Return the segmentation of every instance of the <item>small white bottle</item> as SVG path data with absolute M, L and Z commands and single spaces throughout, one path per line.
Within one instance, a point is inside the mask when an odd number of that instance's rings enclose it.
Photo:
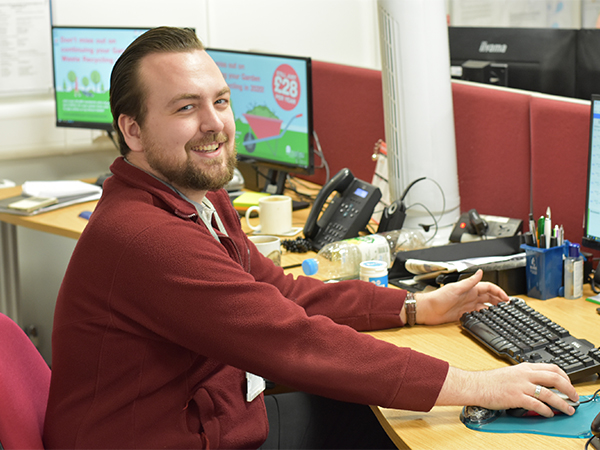
M 584 263 L 583 258 L 580 253 L 580 248 L 579 244 L 573 244 L 569 244 L 568 256 L 565 258 L 564 265 L 564 297 L 567 299 L 575 299 L 580 298 L 583 294 L 583 267 Z
M 362 261 L 360 264 L 360 274 L 359 278 L 364 281 L 370 282 L 379 286 L 386 287 L 388 286 L 388 264 L 384 261 L 377 260 L 375 261 Z

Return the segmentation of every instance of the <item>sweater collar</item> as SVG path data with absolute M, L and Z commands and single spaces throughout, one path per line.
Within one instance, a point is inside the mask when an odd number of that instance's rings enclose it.
M 128 162 L 121 155 L 113 163 L 110 168 L 113 175 L 121 181 L 133 187 L 141 189 L 148 192 L 161 200 L 172 209 L 175 214 L 182 217 L 192 218 L 198 215 L 195 206 L 180 195 L 170 186 L 157 178 Z

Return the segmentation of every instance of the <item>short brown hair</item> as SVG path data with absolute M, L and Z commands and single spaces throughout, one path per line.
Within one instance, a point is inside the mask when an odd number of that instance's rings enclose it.
M 121 113 L 134 118 L 139 125 L 143 125 L 146 113 L 146 93 L 139 77 L 139 70 L 140 62 L 145 56 L 156 53 L 183 52 L 189 52 L 195 50 L 205 50 L 203 45 L 193 30 L 188 28 L 160 27 L 147 31 L 130 44 L 117 60 L 112 70 L 110 84 L 110 103 L 113 120 L 113 127 L 118 137 L 119 150 L 124 157 L 130 150 L 118 125 L 118 119 Z

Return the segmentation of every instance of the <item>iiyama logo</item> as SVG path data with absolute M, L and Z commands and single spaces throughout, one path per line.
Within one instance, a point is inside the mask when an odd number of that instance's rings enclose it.
M 507 44 L 501 44 L 489 43 L 486 41 L 482 41 L 479 48 L 479 52 L 482 53 L 506 53 L 508 47 Z

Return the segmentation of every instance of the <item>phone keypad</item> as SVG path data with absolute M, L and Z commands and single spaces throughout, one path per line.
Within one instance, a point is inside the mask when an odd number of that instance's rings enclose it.
M 359 211 L 355 206 L 353 203 L 349 203 L 343 202 L 340 206 L 340 213 L 345 217 L 353 218 L 354 217 L 359 213 Z
M 348 228 L 339 223 L 329 223 L 324 230 L 320 240 L 324 244 L 337 241 L 344 239 L 345 236 L 348 230 Z

